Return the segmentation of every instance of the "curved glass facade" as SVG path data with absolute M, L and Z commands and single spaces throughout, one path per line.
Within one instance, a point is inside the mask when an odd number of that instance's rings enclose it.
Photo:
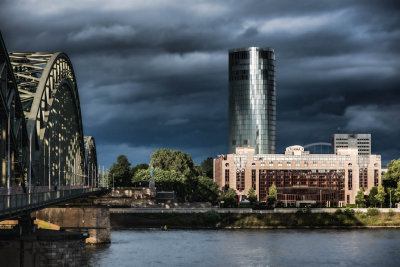
M 235 153 L 236 147 L 255 147 L 255 154 L 271 154 L 275 153 L 276 102 L 275 60 L 275 54 L 273 49 L 267 48 L 249 47 L 229 50 L 229 153 Z

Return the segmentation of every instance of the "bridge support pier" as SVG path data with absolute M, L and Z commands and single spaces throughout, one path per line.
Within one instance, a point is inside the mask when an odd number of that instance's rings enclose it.
M 86 243 L 110 243 L 110 221 L 109 208 L 106 206 L 92 206 L 88 205 L 78 206 L 80 205 L 72 206 L 63 205 L 63 206 L 50 207 L 33 213 L 36 218 L 42 220 L 58 225 L 63 229 L 67 231 L 74 231 L 87 232 L 90 236 L 86 239 Z

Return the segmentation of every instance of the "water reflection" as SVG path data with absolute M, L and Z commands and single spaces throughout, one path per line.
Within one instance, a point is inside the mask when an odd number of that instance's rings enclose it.
M 88 246 L 89 262 L 91 266 L 278 266 L 299 266 L 303 265 L 320 266 L 380 265 L 385 266 L 398 266 L 400 251 L 400 230 L 384 230 L 172 230 L 168 231 L 152 230 L 130 230 L 112 231 L 112 245 Z

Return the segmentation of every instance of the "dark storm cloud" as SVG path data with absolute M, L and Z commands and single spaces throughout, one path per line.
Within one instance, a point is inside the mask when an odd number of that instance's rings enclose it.
M 0 2 L 0 27 L 9 50 L 66 51 L 73 62 L 79 85 L 85 134 L 95 136 L 101 164 L 109 165 L 118 154 L 127 154 L 132 163 L 147 162 L 150 152 L 160 147 L 172 147 L 190 153 L 198 163 L 206 157 L 227 152 L 227 52 L 229 48 L 249 46 L 273 47 L 277 55 L 277 151 L 282 152 L 285 146 L 330 140 L 331 135 L 337 131 L 352 132 L 371 132 L 373 136 L 373 151 L 383 155 L 384 162 L 399 156 L 400 113 L 399 75 L 400 36 L 399 1 L 191 1 L 101 1 L 53 1 L 49 0 L 15 1 L 8 0 Z

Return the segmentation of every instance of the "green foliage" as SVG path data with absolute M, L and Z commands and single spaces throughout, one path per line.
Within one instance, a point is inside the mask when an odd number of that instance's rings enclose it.
M 213 210 L 210 210 L 204 213 L 204 220 L 207 225 L 211 225 L 215 226 L 216 225 L 220 222 L 221 218 L 221 216 L 217 211 Z
M 349 216 L 352 216 L 356 213 L 355 212 L 353 209 L 349 208 L 346 207 L 344 211 L 344 215 L 345 214 Z
M 171 191 L 171 190 L 175 191 L 179 199 L 184 200 L 186 195 L 185 187 L 187 180 L 185 176 L 175 171 L 165 170 L 160 169 L 155 167 L 154 174 L 154 178 L 157 190 L 162 191 Z M 150 178 L 150 173 L 149 169 L 139 169 L 132 178 L 132 183 L 136 185 L 136 184 L 140 183 L 143 185 L 148 185 Z
M 379 204 L 380 202 L 381 207 L 385 200 L 386 193 L 384 187 L 381 185 L 379 185 L 378 188 L 378 192 L 375 197 L 375 199 L 376 199 Z
M 356 196 L 355 200 L 357 205 L 363 207 L 365 202 L 364 193 L 364 192 L 363 188 L 360 188 Z
M 117 159 L 117 163 L 113 163 L 112 167 L 110 169 L 109 173 L 110 177 L 109 182 L 109 186 L 112 187 L 113 185 L 113 177 L 114 179 L 114 186 L 117 187 L 124 187 L 131 186 L 131 171 L 130 164 L 126 156 L 124 155 L 119 155 Z
M 200 165 L 200 170 L 202 174 L 202 175 L 206 176 L 212 179 L 213 177 L 213 158 L 209 157 L 208 158 L 202 161 Z
M 310 214 L 312 213 L 311 208 L 307 207 L 308 208 L 301 208 L 297 210 L 295 214 L 298 216 L 305 214 Z
M 220 196 L 220 201 L 224 201 L 223 207 L 236 207 L 238 203 L 238 200 L 236 196 L 235 190 L 234 190 L 231 188 L 230 187 L 227 191 Z
M 388 188 L 389 187 L 395 188 L 400 180 L 400 159 L 396 159 L 398 160 L 392 160 L 387 166 L 387 172 L 383 175 L 382 179 L 382 183 L 384 187 Z
M 378 188 L 374 186 L 374 187 L 371 188 L 369 195 L 369 201 L 370 205 L 375 206 L 375 208 L 377 203 L 378 205 L 378 199 L 377 201 L 376 196 L 378 193 Z
M 397 186 L 398 187 L 394 190 L 393 199 L 395 202 L 399 202 L 400 200 L 400 181 L 398 181 Z
M 359 216 L 361 219 L 365 219 L 367 216 L 367 214 L 365 213 L 360 213 Z
M 390 208 L 388 212 L 388 216 L 391 217 L 393 217 L 395 215 L 394 211 Z
M 215 205 L 218 201 L 219 191 L 218 186 L 214 181 L 207 177 L 201 176 L 199 176 L 196 185 L 195 190 L 193 194 L 191 194 L 190 199 L 191 201 L 204 202 L 210 202 Z
M 253 187 L 250 187 L 250 189 L 248 191 L 247 197 L 250 202 L 250 203 L 254 204 L 253 203 L 257 202 L 257 197 L 255 193 L 255 191 Z
M 147 170 L 149 167 L 149 165 L 145 163 L 142 163 L 138 164 L 135 166 L 131 168 L 131 172 L 133 176 L 138 170 Z
M 215 182 L 207 177 L 199 176 L 200 177 L 195 177 L 189 180 L 183 175 L 175 171 L 171 170 L 163 170 L 155 167 L 154 173 L 154 177 L 157 190 L 164 191 L 174 190 L 180 200 L 184 200 L 202 202 L 211 202 L 212 204 L 216 204 L 218 200 L 219 191 L 218 186 Z M 139 169 L 134 175 L 132 179 L 132 183 L 136 185 L 140 183 L 143 185 L 148 185 L 150 178 L 150 170 Z M 189 183 L 194 185 L 194 191 L 189 191 L 190 188 Z
M 379 211 L 377 208 L 368 208 L 367 211 L 366 215 L 367 214 L 369 216 L 375 216 L 379 215 L 380 212 Z
M 340 209 L 336 209 L 334 213 L 336 215 L 343 214 L 342 210 Z
M 197 175 L 191 156 L 181 151 L 168 149 L 159 149 L 154 152 L 150 155 L 151 161 L 150 165 L 154 167 L 154 168 L 158 168 L 162 170 L 174 171 L 183 175 L 187 177 L 192 177 Z
M 269 192 L 267 197 L 268 205 L 274 205 L 274 204 L 277 199 L 277 189 L 275 184 L 272 184 L 270 188 L 269 187 Z

